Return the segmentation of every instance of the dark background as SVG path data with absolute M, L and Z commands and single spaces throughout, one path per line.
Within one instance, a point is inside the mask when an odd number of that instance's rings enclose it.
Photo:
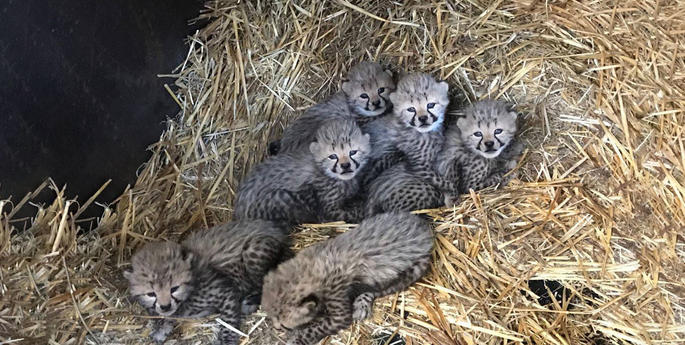
M 157 78 L 157 74 L 169 73 L 184 60 L 187 50 L 184 39 L 196 31 L 201 23 L 190 25 L 188 21 L 198 16 L 203 4 L 201 0 L 128 0 L 104 1 L 80 0 L 46 1 L 42 0 L 0 0 L 0 201 L 10 196 L 15 203 L 51 176 L 59 187 L 66 184 L 68 196 L 78 195 L 81 202 L 86 201 L 108 178 L 114 180 L 98 199 L 107 203 L 118 197 L 127 185 L 135 183 L 135 171 L 148 157 L 147 146 L 157 141 L 164 127 L 163 120 L 178 113 L 178 107 L 163 87 L 164 83 L 172 85 L 174 80 Z M 47 191 L 33 201 L 49 202 L 55 195 Z M 102 210 L 91 210 L 92 215 Z

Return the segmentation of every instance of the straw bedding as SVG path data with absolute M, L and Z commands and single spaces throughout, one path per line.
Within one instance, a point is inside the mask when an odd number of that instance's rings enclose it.
M 437 236 L 434 263 L 428 275 L 405 292 L 377 301 L 374 317 L 328 340 L 328 344 L 388 344 L 392 333 L 398 332 L 408 344 L 682 344 L 685 340 L 685 48 L 685 3 L 681 1 L 419 1 L 413 2 L 230 1 L 210 1 L 202 16 L 209 24 L 190 39 L 187 59 L 172 76 L 177 82 L 169 90 L 181 109 L 151 150 L 153 156 L 140 170 L 138 181 L 112 205 L 106 205 L 92 232 L 78 215 L 93 199 L 75 199 L 49 181 L 38 189 L 52 188 L 57 196 L 51 205 L 31 205 L 30 198 L 0 201 L 0 344 L 144 343 L 148 316 L 127 298 L 121 271 L 131 254 L 141 243 L 158 238 L 180 239 L 192 230 L 230 220 L 234 190 L 250 167 L 264 158 L 267 145 L 303 110 L 338 89 L 341 74 L 361 59 L 381 61 L 394 70 L 427 71 L 449 82 L 456 105 L 489 96 L 514 101 L 524 115 L 522 137 L 528 148 L 517 170 L 518 178 L 505 188 L 466 195 L 455 209 L 429 210 Z M 351 227 L 344 224 L 302 225 L 296 235 L 296 250 Z M 178 344 L 195 344 L 210 334 L 211 319 L 187 323 L 171 337 Z M 274 343 L 259 312 L 243 326 L 246 344 Z M 537 299 L 547 290 L 528 287 L 542 279 L 560 282 L 559 298 Z M 36 216 L 28 220 L 13 217 L 20 208 L 35 208 Z

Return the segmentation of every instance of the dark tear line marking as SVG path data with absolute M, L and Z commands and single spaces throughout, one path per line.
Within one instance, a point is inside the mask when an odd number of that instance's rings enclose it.
M 355 163 L 355 168 L 359 168 L 360 164 L 353 158 L 350 155 L 350 160 Z
M 500 147 L 504 145 L 502 141 L 498 138 L 497 139 L 497 135 L 493 135 L 495 139 L 499 142 L 500 146 Z
M 438 119 L 438 117 L 433 114 L 430 110 L 427 110 L 427 111 L 431 116 L 433 120 L 433 122 L 436 122 Z
M 416 112 L 414 112 L 414 115 L 413 115 L 411 120 L 410 123 L 411 126 L 416 127 L 415 120 L 416 116 Z

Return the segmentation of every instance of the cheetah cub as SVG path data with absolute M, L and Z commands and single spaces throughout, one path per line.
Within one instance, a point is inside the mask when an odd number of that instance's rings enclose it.
M 468 193 L 470 189 L 479 190 L 490 186 L 506 184 L 508 180 L 504 175 L 515 167 L 523 150 L 523 145 L 516 141 L 517 123 L 517 113 L 510 106 L 503 102 L 494 100 L 485 100 L 473 104 L 464 110 L 464 115 L 457 120 L 456 125 L 449 128 L 446 133 L 446 143 L 437 166 L 441 174 L 445 175 L 458 176 L 459 184 L 460 193 Z
M 364 167 L 370 149 L 369 135 L 363 133 L 353 119 L 335 119 L 327 122 L 318 129 L 315 141 L 310 143 L 308 152 L 294 152 L 271 157 L 255 167 L 242 183 L 236 196 L 234 216 L 239 219 L 265 219 L 281 221 L 293 224 L 342 220 L 350 222 L 357 222 L 362 217 L 362 207 L 355 200 L 359 190 L 358 172 Z
M 311 107 L 291 125 L 285 129 L 281 140 L 270 144 L 271 153 L 283 153 L 306 150 L 311 142 L 315 139 L 317 129 L 324 123 L 336 118 L 350 118 L 363 123 L 386 112 L 391 106 L 388 97 L 395 88 L 395 84 L 390 71 L 384 70 L 380 64 L 372 62 L 361 62 L 350 69 L 346 80 L 342 82 L 342 90 L 336 93 L 323 102 Z
M 434 194 L 436 189 L 455 199 L 458 194 L 458 189 L 454 181 L 445 178 L 436 172 L 435 165 L 444 143 L 443 124 L 446 108 L 449 102 L 448 95 L 448 83 L 439 82 L 427 74 L 409 74 L 398 82 L 397 90 L 390 96 L 393 104 L 394 120 L 384 123 L 390 134 L 380 138 L 380 142 L 373 148 L 393 146 L 405 156 L 405 163 L 383 171 L 380 175 L 369 182 L 367 200 L 367 215 L 390 210 L 411 210 L 420 208 L 412 194 L 416 191 L 419 195 L 423 191 Z M 405 183 L 420 185 L 418 189 L 411 187 L 412 191 L 409 195 L 402 192 L 394 185 Z M 389 190 L 394 190 L 392 197 L 405 198 L 397 201 L 399 208 L 389 208 L 384 206 L 389 202 Z
M 248 222 L 242 221 L 233 222 L 193 234 L 181 244 L 170 242 L 151 242 L 142 247 L 132 258 L 132 270 L 123 272 L 129 283 L 130 293 L 150 314 L 168 317 L 202 317 L 216 313 L 225 322 L 239 328 L 242 314 L 253 312 L 256 307 L 250 307 L 249 302 L 261 289 L 263 278 L 269 270 L 276 266 L 288 249 L 286 230 L 272 222 L 256 220 Z M 175 320 L 164 318 L 154 320 L 151 336 L 158 343 L 164 342 L 175 326 Z M 215 344 L 228 345 L 237 344 L 237 334 L 220 326 Z
M 464 117 L 457 120 L 457 126 L 451 126 L 446 131 L 443 148 L 436 158 L 436 170 L 438 175 L 457 186 L 459 193 L 467 193 L 470 189 L 479 190 L 489 186 L 506 183 L 505 174 L 515 167 L 522 151 L 522 145 L 513 139 L 516 132 L 516 114 L 503 103 L 494 101 L 481 101 L 466 109 Z M 406 163 L 400 163 L 383 172 L 371 185 L 365 211 L 367 215 L 391 211 L 405 211 L 435 208 L 446 205 L 452 207 L 458 198 L 455 193 L 443 190 L 435 185 L 416 177 Z
M 303 250 L 292 259 L 285 262 L 265 277 L 263 292 L 263 307 L 269 316 L 275 329 L 286 334 L 288 345 L 310 345 L 349 326 L 353 320 L 362 320 L 368 316 L 376 298 L 403 290 L 423 276 L 430 264 L 433 236 L 429 225 L 418 216 L 407 213 L 386 213 L 366 219 L 356 228 L 329 240 L 315 244 Z

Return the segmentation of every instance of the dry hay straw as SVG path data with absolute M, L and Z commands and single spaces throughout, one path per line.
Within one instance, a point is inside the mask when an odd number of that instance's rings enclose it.
M 329 339 L 327 344 L 370 344 L 379 333 L 399 332 L 409 344 L 495 344 L 520 342 L 546 344 L 678 344 L 685 338 L 685 237 L 685 141 L 685 67 L 685 3 L 681 1 L 471 1 L 412 2 L 230 1 L 210 2 L 202 16 L 209 24 L 190 39 L 187 59 L 174 75 L 177 89 L 171 93 L 182 109 L 152 149 L 152 157 L 141 171 L 137 183 L 105 210 L 96 230 L 84 234 L 78 215 L 84 205 L 66 197 L 64 191 L 47 182 L 38 189 L 53 188 L 57 197 L 51 205 L 38 205 L 33 219 L 15 219 L 16 210 L 29 206 L 31 195 L 17 202 L 0 201 L 0 242 L 0 344 L 141 343 L 147 319 L 141 309 L 128 301 L 120 270 L 138 245 L 156 238 L 181 238 L 190 230 L 230 220 L 234 190 L 249 168 L 264 158 L 266 144 L 303 110 L 336 90 L 342 74 L 354 63 L 366 59 L 381 61 L 396 70 L 427 71 L 450 82 L 457 103 L 491 96 L 515 101 L 524 115 L 523 139 L 529 149 L 518 167 L 519 178 L 503 190 L 467 195 L 456 209 L 427 211 L 435 218 L 436 248 L 431 273 L 407 291 L 378 301 L 374 318 Z M 542 307 L 526 282 L 532 279 L 557 280 L 566 288 L 564 298 Z M 303 226 L 296 236 L 298 249 L 348 227 L 336 224 Z M 188 323 L 173 337 L 186 344 L 211 331 L 202 323 Z M 244 343 L 265 344 L 263 322 Z M 258 313 L 244 330 L 265 317 Z

